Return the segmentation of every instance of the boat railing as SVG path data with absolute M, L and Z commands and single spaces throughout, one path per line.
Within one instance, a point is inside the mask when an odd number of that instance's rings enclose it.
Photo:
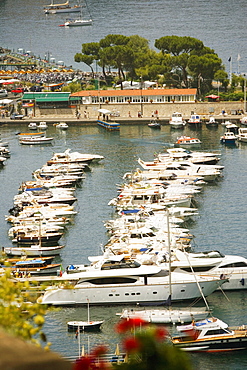
M 111 354 L 106 354 L 102 355 L 99 357 L 94 358 L 94 363 L 96 366 L 102 364 L 115 364 L 120 363 L 127 362 L 127 357 L 125 353 L 123 353 L 117 354 L 113 353 Z M 86 357 L 84 356 L 79 356 L 81 357 L 76 356 L 65 356 L 64 358 L 68 360 L 68 361 L 75 362 L 79 361 L 80 359 L 81 358 Z M 92 358 L 92 356 L 90 355 L 86 355 L 87 357 Z

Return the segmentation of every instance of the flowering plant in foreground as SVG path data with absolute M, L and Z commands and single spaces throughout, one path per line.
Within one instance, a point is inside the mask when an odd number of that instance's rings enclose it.
M 103 361 L 99 361 L 100 356 L 106 354 L 107 350 L 105 347 L 101 346 L 97 347 L 89 356 L 85 356 L 78 360 L 73 369 L 74 370 L 87 370 L 102 369 L 107 370 L 111 369 L 128 370 L 191 370 L 191 365 L 187 356 L 185 353 L 174 347 L 168 339 L 169 334 L 164 327 L 155 326 L 151 326 L 137 317 L 136 319 L 121 320 L 116 326 L 116 330 L 122 337 L 122 347 L 125 354 L 125 358 L 123 362 L 107 363 Z

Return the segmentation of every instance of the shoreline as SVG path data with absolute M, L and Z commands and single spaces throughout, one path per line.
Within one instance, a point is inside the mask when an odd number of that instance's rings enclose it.
M 59 122 L 65 122 L 69 123 L 73 125 L 88 125 L 97 124 L 97 118 L 80 118 L 80 119 L 58 116 L 56 117 L 52 117 L 28 118 L 12 120 L 9 117 L 5 118 L 0 118 L 0 125 L 11 124 L 19 124 L 23 125 L 28 124 L 31 122 L 39 123 L 43 121 L 53 124 Z M 126 117 L 117 117 L 115 119 L 108 120 L 108 122 L 117 122 L 124 125 L 129 125 L 136 124 L 134 125 L 143 124 L 148 124 L 154 118 L 150 117 L 135 118 L 135 117 L 130 118 Z M 225 116 L 215 116 L 216 121 L 220 124 L 226 121 L 231 121 L 235 123 L 239 123 L 242 116 L 230 115 Z M 159 119 L 160 125 L 169 125 L 170 117 L 163 117 Z M 206 118 L 202 118 L 202 124 L 209 120 Z M 199 124 L 194 126 L 199 128 L 201 124 Z M 189 119 L 189 116 L 184 119 Z

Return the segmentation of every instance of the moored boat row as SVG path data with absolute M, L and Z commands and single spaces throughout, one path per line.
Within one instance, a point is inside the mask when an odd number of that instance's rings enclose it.
M 34 171 L 33 175 L 35 180 L 23 182 L 20 187 L 19 192 L 14 198 L 14 205 L 9 211 L 10 216 L 6 216 L 6 220 L 13 225 L 9 230 L 9 237 L 16 246 L 3 248 L 4 253 L 10 256 L 40 257 L 41 259 L 23 260 L 15 266 L 17 271 L 21 273 L 23 271 L 28 272 L 32 275 L 48 275 L 57 274 L 62 264 L 49 264 L 42 257 L 49 256 L 53 257 L 60 254 L 64 247 L 57 244 L 62 237 L 66 226 L 77 213 L 74 208 L 74 204 L 77 200 L 74 194 L 77 184 L 83 179 L 84 167 L 94 160 L 103 160 L 104 156 L 84 154 L 86 155 L 68 150 L 63 153 L 55 153 L 51 160 L 57 162 L 52 164 L 47 162 L 39 171 Z M 79 162 L 83 160 L 83 165 Z M 74 161 L 75 158 L 79 160 Z

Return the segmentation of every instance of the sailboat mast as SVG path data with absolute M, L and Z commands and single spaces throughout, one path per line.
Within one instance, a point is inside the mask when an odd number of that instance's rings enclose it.
M 89 299 L 87 299 L 88 305 L 87 309 L 88 311 L 88 324 L 90 320 L 89 309 Z
M 206 306 L 206 307 L 209 312 L 210 308 L 209 307 L 205 296 L 197 279 L 197 278 L 196 274 L 195 274 L 192 266 L 190 262 L 189 256 L 186 254 L 187 259 L 190 266 L 191 270 L 194 275 L 196 282 L 196 283 L 201 294 Z
M 167 217 L 167 227 L 168 241 L 168 245 L 169 261 L 169 295 L 171 299 L 172 292 L 171 275 L 171 248 L 170 233 L 169 216 L 169 212 L 168 208 L 166 213 Z

